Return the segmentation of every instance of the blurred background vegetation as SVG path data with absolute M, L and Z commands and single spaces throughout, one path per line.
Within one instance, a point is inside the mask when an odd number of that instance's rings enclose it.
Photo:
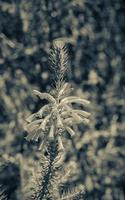
M 92 114 L 89 127 L 79 127 L 76 135 L 72 141 L 64 138 L 66 153 L 65 165 L 70 167 L 74 173 L 73 179 L 78 182 L 82 181 L 86 187 L 87 200 L 125 200 L 125 105 L 124 101 L 125 97 L 125 1 L 121 0 L 49 0 L 0 0 L 0 153 L 1 169 L 0 184 L 6 185 L 10 199 L 15 200 L 21 183 L 22 173 L 22 167 L 25 172 L 25 176 L 32 171 L 33 161 L 38 159 L 38 149 L 37 144 L 33 142 L 29 144 L 25 139 L 24 122 L 27 116 L 39 109 L 41 105 L 40 101 L 32 96 L 32 90 L 37 89 L 41 91 L 47 91 L 51 88 L 52 80 L 52 73 L 49 66 L 48 57 L 49 50 L 54 39 L 61 38 L 67 45 L 70 63 L 69 65 L 70 69 L 67 76 L 68 80 L 74 86 L 76 94 L 91 101 L 90 111 Z M 11 166 L 6 165 L 2 166 L 4 162 L 11 162 Z

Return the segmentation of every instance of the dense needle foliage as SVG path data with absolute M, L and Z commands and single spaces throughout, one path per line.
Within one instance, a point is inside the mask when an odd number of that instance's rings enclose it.
M 63 138 L 63 145 L 65 146 L 66 156 L 64 160 L 64 165 L 65 169 L 70 168 L 73 174 L 71 178 L 71 183 L 75 185 L 84 182 L 86 189 L 87 200 L 91 200 L 124 199 L 125 183 L 125 153 L 124 155 L 125 109 L 124 101 L 125 97 L 125 71 L 124 62 L 125 42 L 124 38 L 125 26 L 125 4 L 123 0 L 97 0 L 93 1 L 87 0 L 63 0 L 57 1 L 53 0 L 49 1 L 43 0 L 30 1 L 20 0 L 0 0 L 0 157 L 1 166 L 0 173 L 0 185 L 2 196 L 1 198 L 6 198 L 2 191 L 8 191 L 8 195 L 11 200 L 19 199 L 22 192 L 21 189 L 29 180 L 32 174 L 34 163 L 39 162 L 40 157 L 37 144 L 33 141 L 29 143 L 24 139 L 27 134 L 24 130 L 24 120 L 30 115 L 38 111 L 46 102 L 41 102 L 38 98 L 31 95 L 34 89 L 43 92 L 50 91 L 52 80 L 55 79 L 49 66 L 48 54 L 53 40 L 60 38 L 67 44 L 70 57 L 70 63 L 71 69 L 67 73 L 66 80 L 70 82 L 74 88 L 74 95 L 91 101 L 91 118 L 89 127 L 80 125 L 76 130 L 77 133 L 72 140 L 67 140 L 67 136 Z M 8 168 L 4 167 L 8 162 Z M 11 190 L 7 187 L 10 185 Z

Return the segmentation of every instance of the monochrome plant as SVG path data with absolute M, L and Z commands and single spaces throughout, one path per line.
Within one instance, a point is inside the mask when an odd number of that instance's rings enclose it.
M 83 124 L 87 124 L 89 123 L 89 119 L 90 113 L 87 112 L 83 110 L 73 108 L 73 104 L 79 104 L 85 106 L 83 107 L 88 106 L 90 102 L 89 101 L 76 96 L 70 96 L 72 89 L 69 83 L 67 83 L 63 80 L 65 69 L 65 62 L 66 64 L 65 58 L 65 56 L 67 61 L 67 55 L 65 50 L 64 45 L 62 42 L 56 41 L 58 42 L 54 42 L 54 51 L 56 48 L 56 53 L 51 53 L 52 58 L 50 59 L 53 60 L 53 66 L 55 63 L 56 69 L 56 63 L 60 64 L 60 69 L 59 76 L 57 81 L 55 90 L 54 90 L 53 94 L 46 93 L 42 93 L 36 90 L 32 92 L 42 100 L 47 100 L 48 102 L 47 104 L 42 107 L 39 111 L 31 115 L 26 119 L 27 123 L 26 129 L 28 133 L 27 137 L 26 138 L 28 141 L 33 140 L 38 141 L 39 138 L 41 138 L 41 142 L 40 149 L 41 149 L 47 140 L 56 138 L 62 147 L 61 137 L 66 130 L 69 133 L 71 137 L 75 135 L 75 130 L 74 132 L 73 127 L 74 125 Z M 57 52 L 58 56 L 56 54 Z
M 78 199 L 83 199 L 84 189 L 84 185 L 75 187 L 66 191 L 64 196 L 64 191 L 60 192 L 61 185 L 64 185 L 70 175 L 63 171 L 63 162 L 65 158 L 65 153 L 63 144 L 62 139 L 66 132 L 69 134 L 70 138 L 74 137 L 76 134 L 74 127 L 80 124 L 85 124 L 85 125 L 89 123 L 89 118 L 90 114 L 83 109 L 76 109 L 73 105 L 79 105 L 85 107 L 89 105 L 89 101 L 73 95 L 71 95 L 72 89 L 69 83 L 65 82 L 65 75 L 67 68 L 67 51 L 65 46 L 63 42 L 55 39 L 52 49 L 50 53 L 50 59 L 51 63 L 56 75 L 55 87 L 53 89 L 50 93 L 42 92 L 35 90 L 32 92 L 41 99 L 39 100 L 46 100 L 48 103 L 41 107 L 39 111 L 29 116 L 26 120 L 27 124 L 26 123 L 25 129 L 28 133 L 26 139 L 29 141 L 33 140 L 36 141 L 40 140 L 40 145 L 39 149 L 41 152 L 41 158 L 37 167 L 38 170 L 35 170 L 35 176 L 32 177 L 31 191 L 32 195 L 31 194 L 30 199 L 37 200 L 43 200 L 41 199 L 50 200 L 58 200 L 65 199 L 69 200 Z M 44 156 L 43 149 L 48 153 Z

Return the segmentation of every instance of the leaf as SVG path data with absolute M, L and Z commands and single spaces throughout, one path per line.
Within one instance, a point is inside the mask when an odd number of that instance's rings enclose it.
M 56 101 L 53 96 L 48 93 L 42 93 L 36 90 L 33 90 L 33 94 L 34 94 L 40 98 L 42 101 L 44 99 L 50 102 L 51 103 L 56 103 Z
M 67 97 L 63 99 L 62 99 L 60 103 L 66 103 L 64 104 L 69 103 L 79 103 L 85 105 L 91 104 L 90 103 L 90 101 L 83 99 L 80 98 L 75 96 L 69 96 L 71 97 Z
M 43 121 L 40 126 L 39 129 L 43 129 L 41 130 L 45 131 L 47 124 L 48 123 L 51 116 L 51 114 L 48 114 L 43 120 Z
M 72 138 L 75 134 L 74 130 L 67 126 L 66 129 Z

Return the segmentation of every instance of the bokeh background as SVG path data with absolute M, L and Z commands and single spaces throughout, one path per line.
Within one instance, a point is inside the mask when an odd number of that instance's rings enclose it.
M 29 144 L 25 139 L 24 122 L 28 115 L 36 111 L 42 105 L 40 101 L 32 95 L 32 90 L 37 89 L 41 91 L 46 91 L 51 90 L 52 80 L 52 72 L 49 67 L 48 54 L 54 39 L 60 38 L 66 43 L 69 56 L 69 72 L 67 76 L 69 82 L 73 85 L 75 94 L 90 100 L 91 104 L 89 111 L 92 113 L 89 126 L 79 128 L 75 137 L 72 141 L 64 138 L 64 143 L 67 156 L 64 165 L 69 166 L 74 172 L 74 179 L 78 182 L 82 181 L 86 187 L 87 200 L 125 200 L 125 0 L 119 0 L 45 0 L 0 0 L 0 167 L 0 184 L 6 186 L 8 193 L 8 198 L 13 200 L 17 198 L 19 188 L 22 183 L 21 179 L 23 175 L 22 167 L 26 174 L 30 173 L 34 160 L 38 160 L 38 148 L 37 144 L 33 142 Z M 6 165 L 9 161 L 11 165 Z

